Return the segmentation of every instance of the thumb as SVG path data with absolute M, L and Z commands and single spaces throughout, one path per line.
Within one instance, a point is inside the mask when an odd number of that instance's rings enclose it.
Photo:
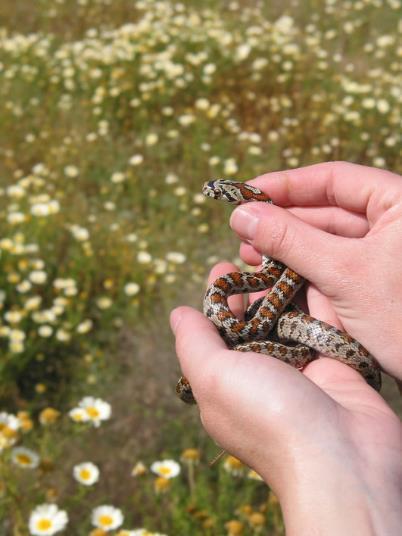
M 238 207 L 233 211 L 230 221 L 231 228 L 244 240 L 251 244 L 256 250 L 285 264 L 318 287 L 327 286 L 336 271 L 343 272 L 341 264 L 342 259 L 349 258 L 357 244 L 355 239 L 341 237 L 327 233 L 310 225 L 283 208 L 265 203 L 247 203 Z

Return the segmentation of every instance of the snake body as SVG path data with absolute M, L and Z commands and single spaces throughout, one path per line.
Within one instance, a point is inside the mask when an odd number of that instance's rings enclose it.
M 242 352 L 251 351 L 270 355 L 300 369 L 316 358 L 317 351 L 348 365 L 362 374 L 366 381 L 378 391 L 381 387 L 381 374 L 376 360 L 359 342 L 346 333 L 305 313 L 291 301 L 305 282 L 304 278 L 283 264 L 263 255 L 261 271 L 255 272 L 233 272 L 219 277 L 208 287 L 204 300 L 204 313 L 214 324 L 229 348 Z M 236 205 L 251 201 L 273 202 L 268 196 L 257 188 L 244 183 L 225 180 L 213 180 L 204 184 L 203 192 L 205 196 L 226 201 Z M 267 294 L 252 304 L 246 312 L 244 320 L 238 319 L 231 311 L 228 305 L 228 297 L 235 294 L 250 293 L 269 289 Z M 183 376 L 177 384 L 176 391 L 179 397 L 187 403 L 195 403 L 190 384 Z

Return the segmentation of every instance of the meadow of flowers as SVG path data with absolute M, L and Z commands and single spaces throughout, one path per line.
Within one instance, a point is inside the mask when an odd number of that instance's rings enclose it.
M 204 180 L 214 177 L 246 179 L 269 170 L 293 167 L 326 160 L 342 159 L 401 171 L 400 128 L 402 95 L 401 0 L 303 0 L 265 1 L 48 0 L 17 2 L 2 0 L 0 8 L 0 535 L 11 536 L 67 534 L 99 536 L 166 535 L 170 536 L 284 534 L 278 501 L 258 476 L 231 456 L 209 468 L 208 462 L 218 450 L 201 432 L 196 413 L 174 398 L 174 384 L 178 371 L 167 326 L 168 309 L 181 301 L 199 305 L 208 267 L 223 256 L 236 256 L 236 244 L 227 238 L 226 210 L 217 203 L 206 202 L 199 191 Z

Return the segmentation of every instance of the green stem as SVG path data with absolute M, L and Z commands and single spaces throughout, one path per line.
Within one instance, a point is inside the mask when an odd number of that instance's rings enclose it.
M 188 472 L 187 470 L 188 481 L 190 492 L 191 497 L 195 496 L 194 495 L 195 489 L 195 478 L 194 467 L 194 463 L 190 460 L 188 463 Z

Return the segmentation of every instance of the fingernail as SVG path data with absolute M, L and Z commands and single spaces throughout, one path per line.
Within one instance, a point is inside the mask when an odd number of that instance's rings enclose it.
M 230 225 L 232 229 L 242 237 L 246 239 L 250 239 L 254 238 L 256 231 L 259 219 L 256 215 L 254 211 L 251 211 L 248 207 L 244 206 L 240 206 L 234 210 L 231 216 L 230 221 Z
M 179 309 L 175 309 L 171 312 L 170 317 L 170 325 L 173 332 L 175 335 L 178 326 L 180 322 L 182 317 L 181 313 Z

